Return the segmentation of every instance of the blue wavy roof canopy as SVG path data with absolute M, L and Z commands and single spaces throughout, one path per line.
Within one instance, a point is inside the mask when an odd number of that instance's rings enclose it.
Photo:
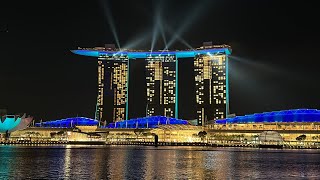
M 49 127 L 66 128 L 71 128 L 77 126 L 94 126 L 98 125 L 99 121 L 94 119 L 82 117 L 74 117 L 72 118 L 68 118 L 59 120 L 49 121 L 38 123 L 35 124 L 36 127 Z
M 153 116 L 149 117 L 139 118 L 121 121 L 115 123 L 111 123 L 107 126 L 102 126 L 102 128 L 151 128 L 155 128 L 159 125 L 164 124 L 188 124 L 188 122 L 189 121 L 172 118 L 161 116 Z M 99 124 L 98 120 L 82 117 L 76 117 L 72 118 L 68 118 L 59 120 L 49 121 L 39 123 L 35 123 L 36 128 L 37 127 L 60 128 L 72 128 L 76 126 L 95 126 Z
M 184 120 L 173 118 L 161 116 L 153 116 L 149 117 L 146 117 L 133 119 L 121 121 L 115 123 L 111 123 L 107 126 L 103 128 L 155 128 L 159 125 L 168 124 L 179 124 L 184 125 L 188 124 L 188 120 Z
M 275 111 L 271 112 L 257 113 L 249 115 L 232 117 L 233 118 L 229 118 L 218 120 L 217 119 L 216 124 L 220 124 L 237 123 L 241 124 L 242 123 L 273 123 L 278 122 L 282 123 L 299 122 L 320 122 L 320 110 L 314 109 L 295 109 L 291 110 Z

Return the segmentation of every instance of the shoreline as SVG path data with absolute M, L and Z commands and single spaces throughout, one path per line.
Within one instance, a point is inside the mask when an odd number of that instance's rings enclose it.
M 161 146 L 191 146 L 214 147 L 233 147 L 242 148 L 240 147 L 246 148 L 265 149 L 269 148 L 274 149 L 320 149 L 320 146 L 316 146 L 296 145 L 289 145 L 285 144 L 281 145 L 273 144 L 234 144 L 228 143 L 230 144 L 223 143 L 225 144 L 219 143 L 213 143 L 191 142 L 159 142 L 156 144 L 153 142 L 117 142 L 95 141 L 23 141 L 25 142 L 9 141 L 6 142 L 1 140 L 0 145 L 33 145 L 31 146 L 38 145 L 102 145 L 109 146 L 113 145 L 130 146 L 134 145 L 137 146 L 156 146 L 154 147 Z

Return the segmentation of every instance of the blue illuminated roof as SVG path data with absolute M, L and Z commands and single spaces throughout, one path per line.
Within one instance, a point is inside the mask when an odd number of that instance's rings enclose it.
M 133 119 L 121 121 L 115 123 L 111 123 L 107 126 L 103 128 L 155 128 L 159 125 L 172 124 L 179 124 L 184 125 L 188 124 L 188 120 L 184 120 L 173 118 L 161 116 L 153 116 L 149 117 L 146 117 Z
M 147 51 L 142 52 L 134 51 L 108 51 L 88 50 L 84 49 L 74 50 L 70 50 L 75 54 L 85 56 L 95 57 L 108 56 L 118 55 L 119 56 L 127 56 L 134 59 L 137 58 L 145 58 L 151 56 L 161 56 L 174 55 L 178 58 L 183 58 L 194 57 L 195 55 L 202 54 L 215 54 L 220 53 L 229 55 L 230 53 L 231 55 L 231 50 L 228 48 L 213 48 L 211 49 L 200 49 L 194 50 L 174 51 L 155 51 L 151 52 Z
M 115 123 L 111 123 L 107 126 L 101 128 L 148 128 L 155 128 L 159 125 L 164 124 L 188 124 L 188 122 L 189 121 L 172 118 L 160 116 L 153 116 L 149 117 L 139 118 L 121 121 Z M 99 124 L 98 120 L 82 117 L 72 117 L 74 118 L 69 118 L 58 120 L 51 121 L 47 121 L 35 124 L 36 127 L 59 128 L 72 128 L 76 126 L 95 126 Z
M 36 127 L 44 127 L 61 128 L 72 128 L 76 126 L 95 126 L 99 124 L 98 120 L 82 117 L 74 117 L 72 118 L 68 118 L 59 120 L 49 121 L 38 123 L 35 124 Z
M 320 122 L 320 110 L 314 109 L 295 109 L 293 110 L 288 110 L 278 111 L 259 113 L 249 115 L 232 117 L 233 118 L 229 118 L 218 120 L 216 122 L 217 124 L 238 123 L 272 123 L 279 122 L 283 123 L 298 122 Z

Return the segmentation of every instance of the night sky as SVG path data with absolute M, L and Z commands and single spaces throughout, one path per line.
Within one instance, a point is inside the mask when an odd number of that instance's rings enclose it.
M 163 1 L 123 1 L 119 0 L 109 1 L 93 1 L 43 1 L 39 2 L 25 1 L 1 5 L 0 10 L 0 107 L 8 109 L 9 113 L 27 113 L 38 119 L 49 120 L 77 116 L 94 117 L 97 89 L 97 66 L 96 59 L 74 55 L 68 50 L 80 47 L 89 47 L 102 46 L 107 43 L 116 43 L 108 19 L 108 15 L 112 15 L 120 46 L 139 38 L 144 38 L 142 42 L 133 47 L 137 49 L 150 49 L 152 40 L 150 34 L 152 34 L 156 15 L 160 14 L 167 41 L 173 37 L 172 32 L 176 32 L 189 44 L 194 47 L 200 47 L 203 41 L 211 41 L 215 44 L 230 44 L 234 52 L 230 58 L 230 94 L 231 112 L 240 115 L 266 111 L 296 108 L 315 108 L 320 109 L 319 64 L 319 11 L 313 1 L 303 1 L 241 0 L 175 1 L 171 0 Z M 182 42 L 176 41 L 169 49 L 183 49 L 187 48 Z M 160 35 L 154 49 L 163 49 L 162 39 Z

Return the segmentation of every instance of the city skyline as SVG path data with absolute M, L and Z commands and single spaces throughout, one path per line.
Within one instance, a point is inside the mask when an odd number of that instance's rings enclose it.
M 202 1 L 198 3 L 187 1 L 181 3 L 177 1 L 151 2 L 147 1 L 125 2 L 128 6 L 123 6 L 124 2 L 118 1 L 108 1 L 107 6 L 112 9 L 111 13 L 120 46 L 123 46 L 132 39 L 142 39 L 140 44 L 130 44 L 136 49 L 150 49 L 154 38 L 153 49 L 160 49 L 164 47 L 160 27 L 163 27 L 167 43 L 172 45 L 169 49 L 183 49 L 188 48 L 186 44 L 196 47 L 201 46 L 203 41 L 211 41 L 215 44 L 230 44 L 233 49 L 233 54 L 230 58 L 230 112 L 240 115 L 276 110 L 300 108 L 313 108 L 320 109 L 317 97 L 319 89 L 315 79 L 319 76 L 317 56 L 319 45 L 318 29 L 315 24 L 317 15 L 314 4 L 310 2 L 303 3 L 270 1 L 266 2 L 256 2 L 247 0 L 242 2 L 232 1 Z M 106 11 L 99 0 L 91 3 L 78 2 L 58 3 L 52 3 L 48 6 L 42 3 L 24 2 L 5 8 L 1 13 L 0 51 L 2 56 L 0 78 L 1 82 L 7 87 L 2 88 L 0 107 L 8 109 L 9 113 L 28 113 L 38 119 L 49 120 L 75 116 L 84 116 L 94 118 L 95 106 L 97 99 L 87 94 L 97 94 L 96 86 L 97 82 L 96 63 L 85 57 L 74 56 L 69 50 L 78 46 L 92 47 L 110 43 L 117 44 L 109 24 Z M 157 27 L 155 17 L 157 13 L 161 15 L 162 25 Z M 158 29 L 158 37 L 153 38 L 153 29 Z M 186 61 L 182 66 L 186 68 L 191 67 L 190 62 Z M 180 76 L 192 79 L 188 73 Z M 141 73 L 139 69 L 133 68 L 134 73 Z M 178 38 L 170 32 L 176 32 L 182 40 Z M 141 113 L 146 109 L 137 109 L 136 112 Z M 181 8 L 185 11 L 174 11 Z M 36 8 L 41 6 L 46 8 Z
M 320 35 L 318 6 L 315 1 L 243 0 L 102 0 L 80 1 L 70 0 L 66 1 L 4 1 L 0 7 L 0 147 L 1 166 L 0 179 L 307 179 L 319 179 L 320 119 L 319 86 L 318 79 L 320 75 L 319 67 Z

